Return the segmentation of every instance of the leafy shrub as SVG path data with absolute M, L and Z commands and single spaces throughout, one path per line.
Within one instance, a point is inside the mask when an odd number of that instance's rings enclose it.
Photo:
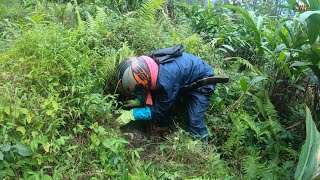
M 115 173 L 115 169 L 127 169 L 128 163 L 126 156 L 125 146 L 127 142 L 122 139 L 110 129 L 112 113 L 118 105 L 114 95 L 103 96 L 105 81 L 110 79 L 110 70 L 115 68 L 118 56 L 127 56 L 126 51 L 118 51 L 103 45 L 105 39 L 108 33 L 101 25 L 99 17 L 83 24 L 76 29 L 69 30 L 58 24 L 37 24 L 23 31 L 20 37 L 13 41 L 10 49 L 3 54 L 1 61 L 1 91 L 0 111 L 2 135 L 0 139 L 3 155 L 0 160 L 4 162 L 0 166 L 2 178 L 8 177 L 43 178 L 50 176 L 57 178 L 71 177 L 76 174 L 80 177 L 91 176 L 102 176 L 101 173 L 110 176 L 122 176 L 124 171 L 120 173 Z M 87 157 L 82 154 L 92 154 Z M 93 166 L 100 169 L 93 170 Z M 95 159 L 100 159 L 96 164 Z M 87 169 L 89 164 L 92 168 Z M 104 56 L 110 54 L 108 58 Z
M 304 101 L 311 104 L 315 113 L 318 107 L 317 101 L 306 101 L 303 97 L 314 100 L 318 97 L 317 83 L 318 67 L 317 61 L 319 40 L 312 34 L 313 18 L 318 19 L 318 14 L 305 14 L 297 21 L 298 17 L 277 22 L 265 16 L 257 16 L 238 7 L 223 6 L 235 10 L 232 14 L 221 8 L 195 6 L 191 9 L 185 8 L 185 16 L 171 20 L 169 16 L 162 8 L 167 5 L 164 0 L 141 1 L 72 1 L 68 2 L 36 1 L 21 2 L 14 1 L 1 4 L 0 23 L 0 160 L 0 178 L 49 179 L 106 179 L 110 178 L 127 179 L 168 179 L 191 178 L 217 179 L 238 177 L 245 179 L 268 178 L 293 178 L 294 165 L 297 160 L 297 153 L 304 131 L 303 127 L 296 126 L 305 114 L 300 108 Z M 181 43 L 185 45 L 187 51 L 199 56 L 213 66 L 217 75 L 228 75 L 232 81 L 225 86 L 218 85 L 207 113 L 207 123 L 210 134 L 209 144 L 192 140 L 186 132 L 180 129 L 158 144 L 146 143 L 145 150 L 128 146 L 128 141 L 124 140 L 119 129 L 115 127 L 113 122 L 119 105 L 114 77 L 116 67 L 125 57 L 145 54 L 156 49 Z M 112 10 L 105 5 L 112 5 Z

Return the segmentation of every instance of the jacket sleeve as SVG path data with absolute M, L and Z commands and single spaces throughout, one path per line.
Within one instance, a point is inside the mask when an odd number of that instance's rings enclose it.
M 174 88 L 174 89 L 167 90 L 163 90 L 162 92 L 157 95 L 153 103 L 154 103 L 152 107 L 151 105 L 151 115 L 153 119 L 162 120 L 166 120 L 168 117 L 170 113 L 170 109 L 171 109 L 178 93 L 179 89 Z
M 174 64 L 169 63 L 164 65 L 167 67 L 162 67 L 159 71 L 157 90 L 152 93 L 153 99 L 153 106 L 151 106 L 151 114 L 152 118 L 161 121 L 167 121 L 168 119 L 169 114 L 173 104 L 178 94 L 180 87 L 180 74 L 178 66 Z

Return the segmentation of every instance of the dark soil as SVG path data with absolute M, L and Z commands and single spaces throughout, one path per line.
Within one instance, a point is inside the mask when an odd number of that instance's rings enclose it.
M 131 122 L 127 125 L 121 128 L 121 130 L 124 134 L 124 137 L 129 143 L 127 147 L 129 149 L 143 148 L 145 150 L 144 151 L 140 153 L 141 157 L 141 160 L 148 160 L 150 156 L 156 149 L 158 145 L 162 142 L 166 140 L 166 136 L 172 133 L 173 131 L 166 128 L 155 127 L 155 126 L 152 122 L 148 121 L 138 121 L 134 122 Z

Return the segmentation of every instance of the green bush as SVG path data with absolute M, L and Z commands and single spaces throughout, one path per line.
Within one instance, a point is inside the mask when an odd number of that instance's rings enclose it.
M 295 19 L 285 19 L 279 23 L 264 16 L 256 16 L 238 7 L 224 5 L 240 13 L 229 13 L 226 9 L 195 6 L 172 20 L 164 9 L 168 4 L 164 0 L 141 1 L 67 1 L 26 1 L 22 3 L 14 0 L 0 4 L 0 87 L 0 178 L 5 179 L 164 179 L 183 179 L 190 178 L 217 179 L 232 178 L 255 179 L 264 178 L 269 179 L 292 178 L 304 129 L 296 125 L 306 114 L 300 108 L 304 102 L 301 91 L 310 99 L 315 100 L 319 92 L 308 86 L 307 77 L 316 79 L 318 70 L 315 60 L 318 56 L 316 47 L 320 42 L 309 31 L 310 23 L 307 19 L 307 25 Z M 117 64 L 128 56 L 138 56 L 160 48 L 176 45 L 182 43 L 187 51 L 200 57 L 214 67 L 216 75 L 229 76 L 231 80 L 227 85 L 217 85 L 206 118 L 209 134 L 209 144 L 192 140 L 187 132 L 179 128 L 161 141 L 146 141 L 139 147 L 135 147 L 131 144 L 135 139 L 125 140 L 120 130 L 114 123 L 120 106 L 114 77 Z M 175 118 L 184 127 L 184 117 L 178 112 Z M 300 44 L 295 42 L 302 37 L 311 39 Z M 316 101 L 310 101 L 315 113 L 318 107 Z M 276 100 L 280 95 L 282 99 L 279 105 Z M 282 112 L 279 107 L 288 110 Z M 316 92 L 311 97 L 309 92 Z M 283 93 L 288 89 L 290 93 Z

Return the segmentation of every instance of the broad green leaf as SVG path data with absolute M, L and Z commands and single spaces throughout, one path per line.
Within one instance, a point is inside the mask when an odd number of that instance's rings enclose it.
M 27 115 L 25 114 L 29 114 L 29 113 L 28 109 L 24 108 L 20 108 L 20 111 L 21 113 Z
M 5 142 L 1 147 L 1 151 L 6 152 L 10 150 L 11 148 L 11 143 L 9 142 Z
M 311 73 L 307 73 L 306 75 L 318 86 L 320 86 L 320 81 L 318 77 Z
M 68 157 L 72 158 L 72 155 L 68 152 L 66 152 L 66 153 Z
M 100 143 L 100 140 L 99 139 L 95 133 L 94 133 L 90 135 L 90 138 L 94 145 L 95 144 L 97 147 Z M 104 143 L 103 145 L 105 145 Z
M 306 66 L 310 65 L 310 64 L 306 62 L 296 61 L 292 64 L 291 65 L 290 67 L 297 67 L 302 66 Z
M 282 40 L 288 49 L 290 46 L 289 39 L 282 33 L 284 32 L 279 32 L 279 35 Z
M 221 45 L 224 47 L 232 51 L 233 53 L 235 51 L 233 47 L 229 45 Z
M 138 151 L 134 151 L 136 157 L 140 159 L 140 155 Z
M 279 59 L 281 61 L 285 60 L 283 59 L 288 55 L 284 52 L 280 52 L 278 60 Z
M 211 43 L 213 47 L 214 46 L 218 43 L 218 45 L 221 41 L 222 40 L 225 38 L 213 38 L 210 43 L 210 45 Z
M 309 65 L 308 67 L 312 70 L 315 76 L 319 79 L 320 79 L 320 65 L 316 66 L 318 65 Z M 318 83 L 316 84 L 319 84 L 319 80 Z
M 10 168 L 6 168 L 6 174 L 12 177 L 14 177 L 16 175 L 12 169 Z
M 240 85 L 242 90 L 245 92 L 248 90 L 248 83 L 246 79 L 242 78 L 240 81 Z
M 252 85 L 259 82 L 267 79 L 266 77 L 258 76 L 254 78 L 250 83 Z
M 301 22 L 303 22 L 304 21 L 312 15 L 316 14 L 320 14 L 320 10 L 316 11 L 307 11 L 301 14 L 299 18 L 297 19 Z
M 50 116 L 53 114 L 54 110 L 50 109 L 46 111 L 46 114 Z
M 294 83 L 291 85 L 299 90 L 304 91 L 305 91 L 305 88 L 302 86 L 298 85 Z
M 261 16 L 258 17 L 257 28 L 259 30 L 261 30 L 261 27 L 263 23 L 263 17 Z
M 0 150 L 0 161 L 2 161 L 4 156 L 2 152 Z
M 311 10 L 320 10 L 320 0 L 309 0 Z
M 260 33 L 254 21 L 250 15 L 243 9 L 239 7 L 231 5 L 223 5 L 220 7 L 225 8 L 223 7 L 235 10 L 241 14 L 243 15 L 243 16 L 249 24 L 248 24 L 251 29 L 253 30 L 256 35 L 257 41 L 258 42 L 260 43 L 261 41 L 260 37 Z
M 75 150 L 79 147 L 75 145 L 74 146 L 70 146 L 66 149 L 68 150 L 66 151 Z
M 311 58 L 315 60 L 316 61 L 312 63 L 315 64 L 316 64 L 320 58 L 320 51 L 319 47 L 315 44 L 312 46 L 312 52 L 314 55 L 313 56 L 315 57 Z
M 277 26 L 277 28 L 274 34 L 274 39 L 276 39 L 279 35 L 279 34 L 283 28 L 286 22 L 292 19 L 288 18 L 284 18 L 286 19 L 281 20 Z
M 108 140 L 110 139 L 106 139 L 102 141 L 103 146 L 107 148 L 109 148 L 113 145 L 113 141 Z
M 218 48 L 218 50 L 220 50 L 226 53 L 228 53 L 228 51 L 223 48 Z
M 46 174 L 44 174 L 42 178 L 42 180 L 52 180 L 52 177 Z
M 312 77 L 310 76 L 315 76 L 316 79 L 312 78 L 314 77 L 310 78 L 310 79 L 314 81 L 317 85 L 319 84 L 319 80 L 317 79 L 320 79 L 320 65 L 313 65 L 307 62 L 304 62 L 296 61 L 289 67 L 307 67 L 311 69 L 313 73 L 314 74 L 307 74 L 307 76 Z
M 294 34 L 294 28 L 296 28 L 289 25 L 291 23 L 287 22 L 284 24 L 284 30 L 281 32 L 285 33 L 286 36 L 287 34 L 288 40 L 291 42 L 289 43 L 297 44 L 299 43 L 297 43 L 292 42 L 295 37 L 297 34 Z M 298 24 L 297 22 L 293 22 L 293 24 Z
M 19 118 L 20 114 L 18 110 L 13 111 L 13 114 L 12 114 L 14 118 Z
M 26 114 L 26 119 L 28 123 L 31 123 L 31 117 L 29 113 L 27 116 Z
M 270 45 L 274 48 L 276 47 L 276 46 L 273 36 L 266 34 L 268 33 L 262 32 L 260 33 L 266 38 L 267 38 L 268 41 Z
M 4 107 L 4 112 L 8 115 L 10 115 L 10 108 L 8 107 Z
M 45 151 L 45 152 L 49 152 L 50 150 L 50 144 L 47 142 L 46 142 L 42 144 L 43 148 Z
M 311 45 L 312 44 L 316 41 L 316 40 L 318 37 L 320 33 L 320 14 L 312 14 L 312 16 L 311 14 L 307 20 L 308 33 L 308 37 Z
M 18 126 L 16 129 L 16 131 L 21 132 L 24 136 L 26 131 L 25 128 L 23 126 Z
M 243 9 L 239 7 L 231 5 L 224 5 L 220 7 L 224 8 L 222 7 L 224 7 L 235 10 L 242 14 L 247 21 L 252 25 L 256 25 L 255 24 L 253 20 L 249 14 Z
M 14 147 L 18 150 L 18 154 L 22 156 L 31 156 L 33 153 L 30 147 L 31 146 L 27 146 L 21 143 L 17 143 Z
M 299 158 L 299 160 L 295 174 L 295 179 L 298 180 L 307 179 L 311 179 L 313 176 L 319 165 L 319 158 L 316 158 L 319 156 L 320 146 L 320 134 L 316 127 L 311 115 L 310 109 L 306 106 L 306 139 L 305 143 L 302 147 Z

